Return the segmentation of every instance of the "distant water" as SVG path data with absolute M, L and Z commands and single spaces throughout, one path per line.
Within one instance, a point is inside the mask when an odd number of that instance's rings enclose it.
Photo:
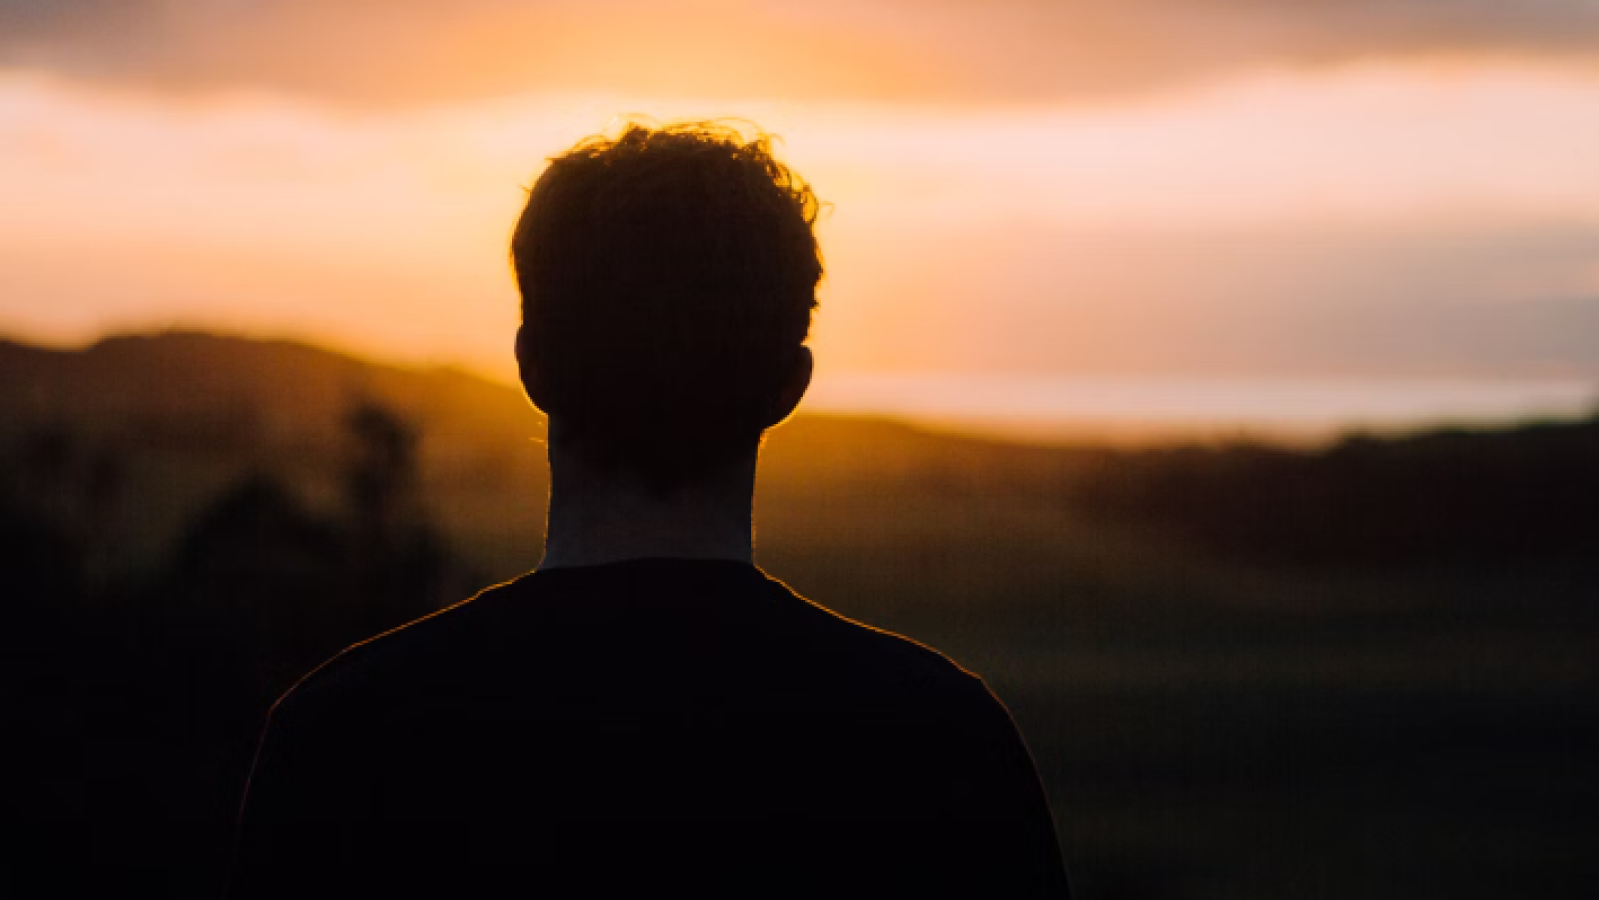
M 1134 443 L 1175 438 L 1240 437 L 1317 442 L 1351 430 L 1393 432 L 1447 425 L 1501 425 L 1530 420 L 1582 418 L 1599 410 L 1599 379 L 1291 378 L 1043 376 L 819 373 L 804 407 L 816 412 L 890 416 L 925 425 L 1034 440 L 1100 439 Z

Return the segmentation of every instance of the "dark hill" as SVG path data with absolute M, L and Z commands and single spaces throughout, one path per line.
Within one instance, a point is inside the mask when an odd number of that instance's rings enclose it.
M 1599 540 L 1599 419 L 1475 431 L 1442 431 L 1392 438 L 1352 437 L 1324 451 L 1245 445 L 1134 450 L 1044 448 L 932 433 L 881 420 L 801 416 L 769 438 L 762 470 L 761 536 L 779 557 L 795 545 L 819 551 L 851 534 L 855 543 L 928 541 L 935 559 L 986 535 L 966 530 L 974 507 L 1011 517 L 1006 545 L 987 554 L 1012 559 L 1016 543 L 1072 554 L 1084 532 L 1149 534 L 1168 556 L 1175 549 L 1265 567 L 1353 568 L 1536 561 L 1587 554 Z M 51 350 L 0 340 L 0 437 L 15 442 L 42 429 L 64 431 L 129 458 L 134 469 L 159 472 L 155 517 L 138 522 L 146 532 L 172 526 L 206 493 L 241 469 L 277 471 L 317 498 L 341 457 L 341 429 L 353 405 L 378 403 L 419 429 L 425 488 L 448 530 L 494 575 L 512 575 L 536 559 L 546 491 L 542 417 L 515 388 L 450 368 L 412 369 L 367 362 L 305 344 L 174 331 L 109 337 L 81 350 Z M 1118 554 L 1151 545 L 1134 537 Z M 838 528 L 841 512 L 859 528 Z M 150 551 L 160 541 L 133 540 Z
M 379 402 L 446 435 L 470 426 L 496 438 L 542 433 L 542 419 L 516 390 L 449 368 L 416 370 L 370 363 L 301 343 L 177 332 L 109 337 L 81 350 L 47 350 L 11 342 L 0 343 L 0 405 L 12 416 L 36 422 L 55 422 L 94 432 L 153 430 L 173 437 L 210 431 L 219 439 L 232 432 L 240 443 L 312 436 L 336 427 L 351 402 L 358 398 Z
M 1588 897 L 1594 883 L 1599 741 L 1599 420 L 1349 441 L 1323 451 L 1240 445 L 1135 451 L 1030 447 L 935 434 L 885 421 L 800 416 L 768 439 L 757 498 L 758 558 L 763 568 L 836 611 L 928 642 L 985 677 L 1014 712 L 1050 792 L 1075 884 L 1083 896 L 1275 898 L 1289 896 Z M 0 343 L 0 588 L 11 627 L 0 630 L 19 764 L 13 817 L 54 856 L 18 847 L 12 856 L 43 859 L 54 894 L 213 897 L 227 854 L 227 835 L 262 715 L 283 685 L 345 644 L 537 563 L 547 489 L 542 422 L 518 391 L 461 372 L 375 365 L 297 343 L 168 333 L 117 337 L 71 352 Z M 407 465 L 384 470 L 385 447 L 405 447 Z M 95 889 L 63 887 L 82 872 L 105 874 Z
M 226 483 L 251 472 L 268 472 L 295 484 L 313 502 L 328 502 L 334 474 L 346 456 L 345 419 L 357 404 L 378 404 L 411 424 L 419 433 L 424 486 L 435 511 L 464 553 L 494 577 L 510 577 L 537 561 L 547 487 L 544 453 L 544 419 L 518 389 L 451 368 L 412 369 L 369 362 L 298 342 L 171 331 L 109 337 L 82 349 L 57 350 L 0 340 L 0 447 L 19 448 L 42 437 L 66 441 L 78 456 L 114 457 L 125 473 L 127 516 L 109 523 L 129 564 L 137 567 L 161 552 L 184 520 Z M 1043 451 L 933 435 L 884 421 L 800 417 L 770 446 L 763 479 L 767 491 L 806 504 L 858 488 L 864 482 L 930 488 L 1022 470 L 1011 463 L 1053 459 Z

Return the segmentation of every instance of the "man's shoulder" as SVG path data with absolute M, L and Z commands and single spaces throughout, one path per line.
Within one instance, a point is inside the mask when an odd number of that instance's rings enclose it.
M 863 653 L 903 669 L 910 675 L 933 679 L 977 680 L 977 676 L 934 647 L 900 633 L 863 622 L 835 611 L 817 602 L 795 595 L 807 608 L 814 626 L 841 644 L 846 644 Z
M 473 636 L 491 628 L 491 608 L 500 593 L 515 590 L 520 578 L 481 590 L 470 598 L 346 647 L 299 679 L 274 705 L 271 716 L 277 720 L 292 711 L 298 715 L 340 714 L 356 702 L 369 702 L 376 695 L 417 690 L 444 665 L 448 665 L 447 657 L 470 652 Z
M 934 703 L 992 703 L 997 702 L 981 677 L 934 647 L 906 635 L 857 620 L 797 594 L 777 579 L 768 579 L 776 589 L 794 598 L 810 631 L 826 649 L 823 665 L 843 668 L 852 667 L 855 672 L 904 693 L 906 699 L 921 698 Z

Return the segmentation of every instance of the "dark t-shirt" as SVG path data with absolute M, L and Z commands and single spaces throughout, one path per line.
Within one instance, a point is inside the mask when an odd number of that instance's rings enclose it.
M 1051 819 L 1033 764 L 1007 712 L 979 679 L 924 645 L 847 620 L 799 597 L 749 563 L 648 558 L 600 566 L 541 570 L 347 650 L 300 682 L 274 709 L 257 758 L 241 819 L 231 891 L 236 898 L 341 895 L 621 896 L 625 895 L 1064 896 L 1068 892 Z

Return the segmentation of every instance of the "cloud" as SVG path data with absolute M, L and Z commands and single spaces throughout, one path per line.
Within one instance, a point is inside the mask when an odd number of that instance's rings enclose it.
M 1504 57 L 1589 66 L 1599 59 L 1599 1 L 1579 0 L 1076 0 L 811 0 L 807 3 L 619 0 L 172 0 L 0 0 L 0 68 L 42 71 L 68 78 L 181 92 L 258 88 L 349 104 L 404 104 L 541 91 L 604 92 L 733 98 L 858 99 L 976 102 L 1088 99 L 1171 87 L 1263 67 L 1335 65 L 1372 59 Z

